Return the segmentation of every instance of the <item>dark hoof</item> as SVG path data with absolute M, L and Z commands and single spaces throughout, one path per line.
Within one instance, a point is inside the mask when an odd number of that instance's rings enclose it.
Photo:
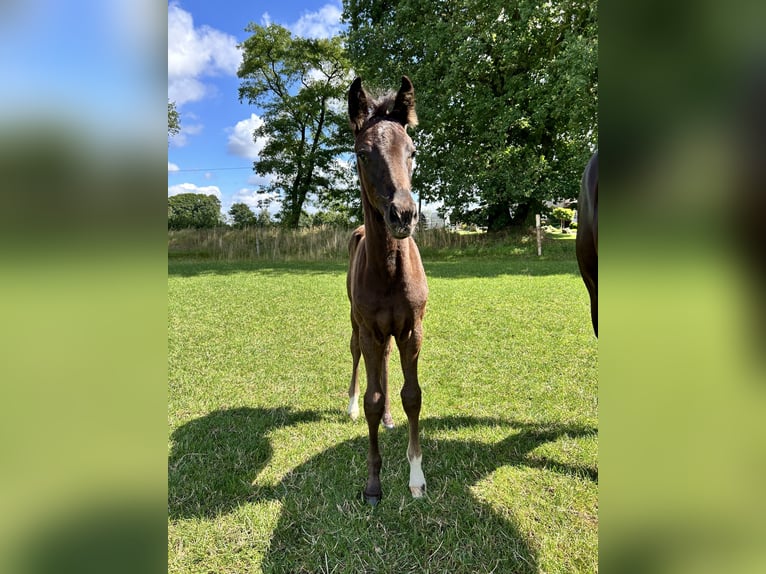
M 376 507 L 379 502 L 380 502 L 382 497 L 382 493 L 378 495 L 369 495 L 363 492 L 362 493 L 362 497 L 363 501 L 373 507 Z

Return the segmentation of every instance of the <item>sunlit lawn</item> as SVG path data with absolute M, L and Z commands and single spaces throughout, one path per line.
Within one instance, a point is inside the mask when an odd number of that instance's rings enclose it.
M 422 444 L 428 489 L 426 499 L 411 500 L 407 486 L 406 421 L 397 395 L 402 379 L 395 353 L 391 360 L 394 430 L 382 434 L 384 499 L 374 510 L 358 498 L 366 477 L 366 423 L 349 421 L 345 414 L 350 369 L 348 304 L 343 263 L 229 263 L 172 261 L 169 266 L 169 572 L 597 572 L 598 488 L 597 441 L 597 343 L 591 331 L 586 293 L 573 258 L 462 258 L 425 261 L 430 293 L 419 373 L 423 390 Z

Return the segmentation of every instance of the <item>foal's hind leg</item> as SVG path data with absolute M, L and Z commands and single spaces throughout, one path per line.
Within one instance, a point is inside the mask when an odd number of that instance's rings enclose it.
M 349 402 L 347 411 L 352 420 L 357 420 L 359 413 L 359 408 L 358 403 L 360 391 L 358 377 L 358 368 L 361 354 L 359 342 L 359 329 L 352 315 L 352 332 L 350 344 L 350 348 L 353 362 L 351 379 L 348 394 L 349 398 Z
M 409 428 L 409 438 L 407 452 L 407 456 L 410 466 L 409 488 L 414 498 L 422 497 L 425 492 L 426 486 L 425 478 L 422 469 L 422 454 L 419 441 L 419 417 L 421 406 L 421 391 L 418 380 L 417 368 L 420 348 L 422 343 L 422 330 L 421 325 L 417 324 L 410 334 L 397 340 L 405 381 L 401 393 L 402 405 L 408 418 Z

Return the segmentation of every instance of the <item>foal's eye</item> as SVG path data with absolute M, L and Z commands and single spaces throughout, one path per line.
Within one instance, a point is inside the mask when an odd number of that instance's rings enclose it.
M 358 158 L 362 163 L 366 163 L 368 158 L 367 152 L 363 151 L 358 151 L 356 154 Z
M 410 159 L 414 159 L 416 155 L 416 151 L 414 150 L 413 150 L 410 155 Z

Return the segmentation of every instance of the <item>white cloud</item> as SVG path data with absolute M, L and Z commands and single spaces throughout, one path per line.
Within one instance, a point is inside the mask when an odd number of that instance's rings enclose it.
M 323 6 L 316 12 L 305 12 L 298 21 L 289 27 L 292 32 L 299 36 L 309 38 L 327 38 L 337 35 L 342 31 L 343 27 L 340 21 L 342 14 L 342 7 L 336 3 L 328 3 Z
M 168 172 L 174 172 L 179 171 L 179 166 L 175 164 L 168 161 Z
M 214 88 L 193 77 L 178 77 L 172 78 L 168 76 L 168 99 L 175 102 L 179 106 L 185 103 L 197 101 L 201 100 L 207 96 L 214 93 Z
M 194 27 L 192 15 L 174 2 L 168 4 L 168 97 L 180 106 L 185 103 L 202 99 L 213 91 L 211 86 L 204 84 L 199 78 L 224 74 L 235 76 L 241 60 L 241 51 L 237 46 L 237 41 L 235 37 L 208 26 Z
M 228 139 L 227 150 L 230 154 L 249 160 L 254 161 L 258 158 L 267 141 L 266 137 L 254 140 L 253 135 L 254 130 L 263 125 L 263 120 L 253 113 L 250 118 L 240 121 L 232 129 Z
M 248 177 L 247 181 L 248 185 L 259 186 L 267 185 L 270 181 L 256 173 L 254 173 Z
M 216 186 L 210 186 L 200 187 L 195 184 L 189 183 L 184 183 L 168 187 L 168 197 L 184 193 L 196 193 L 206 195 L 215 195 L 220 201 L 221 197 L 221 190 Z
M 173 147 L 182 147 L 188 144 L 188 137 L 200 134 L 203 130 L 204 126 L 201 124 L 192 124 L 182 121 L 181 124 L 181 129 L 179 133 L 170 138 L 170 142 Z

